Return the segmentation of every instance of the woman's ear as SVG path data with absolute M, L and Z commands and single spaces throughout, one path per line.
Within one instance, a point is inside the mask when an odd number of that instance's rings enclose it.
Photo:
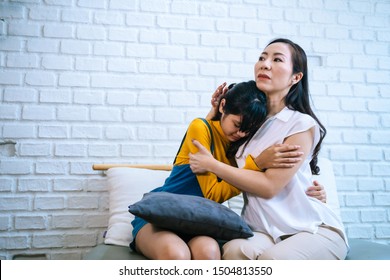
M 220 103 L 219 106 L 219 111 L 222 115 L 224 112 L 224 108 L 226 101 L 226 100 L 227 99 L 223 98 Z
M 292 79 L 292 85 L 296 84 L 303 78 L 303 74 L 302 72 L 298 72 L 300 73 L 293 74 Z

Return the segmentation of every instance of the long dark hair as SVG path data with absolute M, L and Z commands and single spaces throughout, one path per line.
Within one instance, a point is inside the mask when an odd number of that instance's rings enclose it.
M 222 111 L 227 115 L 231 114 L 236 115 L 241 115 L 242 117 L 240 128 L 240 131 L 247 133 L 247 136 L 242 138 L 237 141 L 230 143 L 229 147 L 226 154 L 229 159 L 233 159 L 240 146 L 250 140 L 265 120 L 267 113 L 267 106 L 265 94 L 257 88 L 255 81 L 249 81 L 230 85 L 228 90 L 221 99 L 220 102 L 225 98 L 225 104 Z M 218 111 L 212 120 L 221 120 L 222 114 Z
M 305 52 L 299 45 L 295 43 L 290 40 L 282 38 L 278 38 L 270 42 L 268 45 L 275 43 L 284 43 L 290 46 L 290 49 L 292 53 L 293 71 L 293 75 L 300 72 L 304 73 L 302 79 L 297 83 L 291 87 L 285 99 L 285 105 L 290 109 L 298 111 L 302 113 L 307 114 L 314 118 L 320 127 L 320 139 L 313 152 L 313 156 L 310 165 L 313 174 L 319 174 L 320 169 L 317 164 L 318 159 L 318 155 L 321 147 L 322 142 L 326 134 L 326 129 L 316 116 L 311 108 L 310 103 L 309 95 L 308 76 L 307 57 Z

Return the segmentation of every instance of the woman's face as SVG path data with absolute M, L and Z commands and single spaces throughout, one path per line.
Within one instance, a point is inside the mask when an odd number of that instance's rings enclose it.
M 294 83 L 295 75 L 293 75 L 293 66 L 291 49 L 288 44 L 277 42 L 279 43 L 274 43 L 266 47 L 260 56 L 259 61 L 255 64 L 254 71 L 256 84 L 258 88 L 267 94 L 278 93 L 287 94 L 289 90 Z
M 228 141 L 233 142 L 237 141 L 247 135 L 247 133 L 242 132 L 239 130 L 241 125 L 242 118 L 241 115 L 227 114 L 226 115 L 223 111 L 223 107 L 225 103 L 225 99 L 223 99 L 220 104 L 219 109 L 222 114 L 221 119 L 220 121 L 222 130 Z

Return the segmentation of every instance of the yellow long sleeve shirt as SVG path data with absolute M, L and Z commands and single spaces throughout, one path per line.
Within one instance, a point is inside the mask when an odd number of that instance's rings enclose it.
M 206 124 L 200 119 L 195 119 L 189 125 L 186 136 L 176 158 L 175 165 L 180 165 L 189 164 L 189 153 L 195 153 L 199 150 L 192 144 L 192 140 L 195 139 L 199 141 L 204 147 L 210 150 L 211 142 L 211 134 Z M 196 176 L 204 197 L 215 201 L 221 203 L 240 193 L 238 189 L 224 181 L 221 181 L 215 174 L 208 172 L 209 173 L 198 175 Z M 229 143 L 223 132 L 219 121 L 213 121 L 207 120 L 211 127 L 213 135 L 214 145 L 214 157 L 220 161 L 227 164 L 232 164 L 226 156 L 226 151 L 228 147 Z

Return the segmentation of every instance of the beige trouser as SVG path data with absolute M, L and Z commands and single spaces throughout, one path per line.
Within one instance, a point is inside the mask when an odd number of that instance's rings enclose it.
M 254 236 L 248 239 L 235 239 L 228 242 L 222 247 L 223 259 L 229 259 L 272 260 L 328 260 L 345 259 L 348 250 L 344 240 L 336 230 L 325 226 L 320 226 L 316 234 L 305 232 L 301 232 L 291 236 L 275 244 L 273 240 L 269 235 L 259 232 L 254 232 Z

